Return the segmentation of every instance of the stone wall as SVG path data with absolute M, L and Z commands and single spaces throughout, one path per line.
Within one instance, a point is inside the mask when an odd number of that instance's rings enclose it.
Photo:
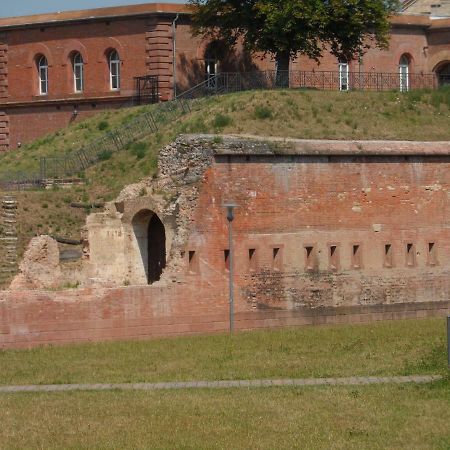
M 16 215 L 17 203 L 14 197 L 5 195 L 0 197 L 0 287 L 10 282 L 17 269 L 17 242 Z
M 159 177 L 128 186 L 103 213 L 89 215 L 87 225 L 88 242 L 81 289 L 66 291 L 5 291 L 0 294 L 0 341 L 5 346 L 28 345 L 53 342 L 106 339 L 220 331 L 227 329 L 229 261 L 228 231 L 223 204 L 230 201 L 237 203 L 234 231 L 236 313 L 239 328 L 418 317 L 449 313 L 450 283 L 449 195 L 450 191 L 450 144 L 446 142 L 374 142 L 285 140 L 242 137 L 184 136 L 162 150 L 159 162 Z M 155 213 L 165 227 L 167 263 L 160 281 L 146 287 L 149 257 L 146 248 L 155 236 L 146 233 L 146 224 Z

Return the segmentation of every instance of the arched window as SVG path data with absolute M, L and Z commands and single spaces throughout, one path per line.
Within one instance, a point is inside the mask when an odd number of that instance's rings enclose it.
M 111 90 L 120 90 L 120 60 L 118 52 L 114 50 L 109 53 L 109 62 L 110 82 L 110 86 Z
M 226 52 L 226 48 L 222 41 L 216 40 L 209 43 L 206 48 L 204 53 L 205 73 L 205 78 L 208 87 L 212 88 L 216 88 L 217 75 L 219 71 L 219 62 L 225 58 Z
M 405 92 L 409 90 L 409 75 L 410 59 L 408 55 L 404 54 L 403 54 L 400 59 L 399 64 L 399 87 L 401 92 Z
M 339 90 L 342 91 L 348 91 L 349 89 L 349 65 L 347 61 L 345 59 L 341 58 L 342 59 L 339 59 L 338 69 L 339 77 Z
M 40 56 L 37 61 L 38 72 L 39 80 L 39 94 L 42 95 L 47 95 L 48 93 L 48 62 L 46 57 L 44 56 Z
M 84 87 L 84 66 L 83 59 L 80 53 L 77 52 L 73 55 L 72 60 L 73 69 L 74 85 L 74 92 L 82 92 Z

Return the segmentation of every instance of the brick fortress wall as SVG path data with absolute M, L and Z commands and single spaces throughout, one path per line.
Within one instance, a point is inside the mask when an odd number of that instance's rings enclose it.
M 227 225 L 222 204 L 232 199 L 239 205 L 234 223 L 236 302 L 236 320 L 238 329 L 324 323 L 356 322 L 383 319 L 425 317 L 450 312 L 450 250 L 448 225 L 450 150 L 447 143 L 367 143 L 302 141 L 276 142 L 242 141 L 230 138 L 219 144 L 202 137 L 186 137 L 170 148 L 176 161 L 177 151 L 196 159 L 200 150 L 214 155 L 212 164 L 197 183 L 198 195 L 194 200 L 189 233 L 181 252 L 181 266 L 164 274 L 161 283 L 151 286 L 84 289 L 54 292 L 37 291 L 0 293 L 0 344 L 4 347 L 27 346 L 45 343 L 148 337 L 152 336 L 222 331 L 227 329 L 228 300 Z M 123 235 L 112 231 L 104 235 L 105 244 L 117 250 Z M 148 203 L 160 215 L 155 199 L 140 197 L 142 208 Z M 109 263 L 98 258 L 97 265 Z

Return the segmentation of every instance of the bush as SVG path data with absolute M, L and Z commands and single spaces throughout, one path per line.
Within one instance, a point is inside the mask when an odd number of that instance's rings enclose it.
M 109 128 L 109 123 L 106 121 L 103 121 L 99 122 L 99 123 L 97 127 L 99 131 L 103 131 Z
M 255 111 L 255 118 L 263 120 L 268 119 L 273 117 L 273 114 L 272 109 L 266 106 L 256 106 Z
M 149 144 L 145 142 L 136 142 L 130 146 L 131 153 L 138 159 L 143 159 L 146 155 L 149 148 Z
M 213 122 L 213 127 L 217 129 L 224 128 L 232 124 L 232 119 L 230 116 L 219 113 L 217 114 L 216 114 L 214 119 Z
M 98 155 L 99 160 L 102 161 L 106 161 L 110 159 L 111 159 L 112 155 L 112 151 L 110 150 L 102 150 Z

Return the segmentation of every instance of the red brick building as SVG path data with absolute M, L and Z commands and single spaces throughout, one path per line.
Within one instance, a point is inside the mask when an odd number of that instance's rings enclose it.
M 0 150 L 14 149 L 24 143 L 56 130 L 99 110 L 119 107 L 130 102 L 135 92 L 135 78 L 150 75 L 158 76 L 158 95 L 162 101 L 174 96 L 174 86 L 180 91 L 203 80 L 206 73 L 263 69 L 274 69 L 274 62 L 267 58 L 262 60 L 244 55 L 240 51 L 220 58 L 208 49 L 207 43 L 190 35 L 190 10 L 184 5 L 151 3 L 138 5 L 0 19 Z M 339 74 L 340 88 L 347 89 L 346 77 L 350 71 L 371 73 L 386 72 L 397 74 L 405 80 L 412 74 L 438 73 L 445 82 L 450 71 L 450 19 L 432 19 L 428 16 L 403 15 L 392 18 L 392 35 L 390 49 L 386 51 L 370 50 L 360 61 L 344 62 L 328 55 L 323 58 L 320 65 L 302 57 L 292 63 L 292 70 L 327 71 Z M 409 89 L 408 81 L 403 81 L 402 89 Z

